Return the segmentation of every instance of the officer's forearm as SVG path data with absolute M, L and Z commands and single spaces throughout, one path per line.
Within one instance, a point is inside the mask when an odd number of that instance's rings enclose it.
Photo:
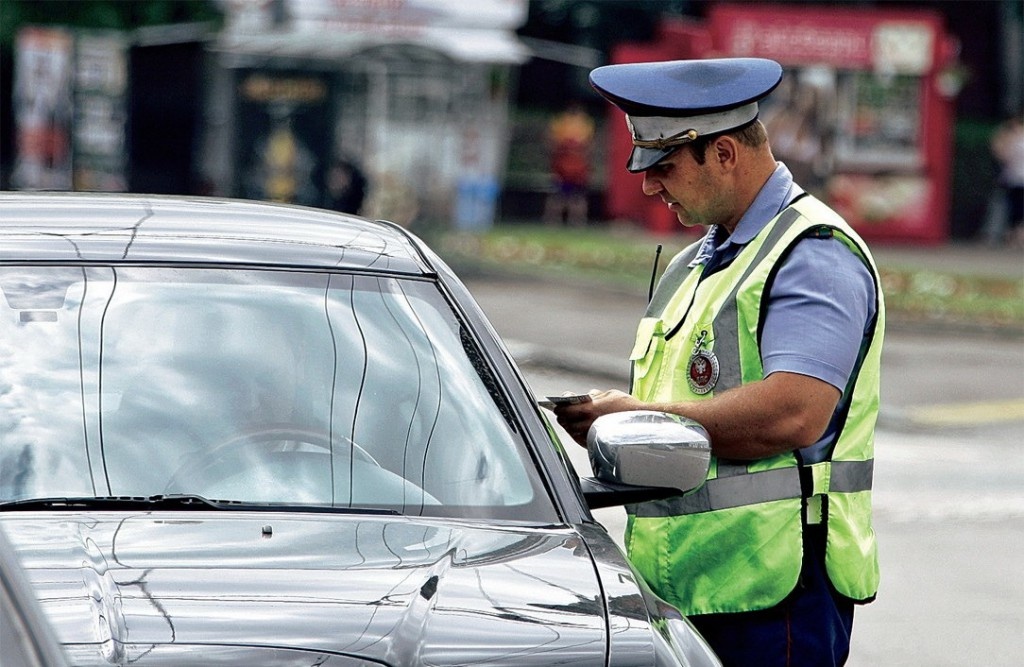
M 763 380 L 732 389 L 707 400 L 648 404 L 646 408 L 683 415 L 701 423 L 710 434 L 713 451 L 718 457 L 747 460 L 764 458 L 811 445 L 818 441 L 826 428 L 840 396 L 838 389 L 818 379 L 791 373 L 776 373 Z

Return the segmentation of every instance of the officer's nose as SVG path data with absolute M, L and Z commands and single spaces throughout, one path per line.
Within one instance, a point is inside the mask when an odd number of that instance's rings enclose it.
M 660 180 L 655 177 L 651 176 L 649 171 L 645 171 L 643 175 L 642 191 L 649 196 L 657 194 L 663 190 L 663 187 Z

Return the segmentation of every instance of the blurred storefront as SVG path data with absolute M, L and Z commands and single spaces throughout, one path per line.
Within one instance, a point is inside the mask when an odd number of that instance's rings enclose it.
M 62 28 L 31 26 L 18 32 L 15 48 L 17 59 L 15 71 L 14 104 L 17 149 L 11 181 L 13 188 L 29 190 L 70 190 L 125 191 L 127 187 L 127 88 L 128 44 L 124 35 L 117 32 L 73 31 Z
M 225 0 L 226 26 L 211 49 L 200 170 L 213 193 L 322 206 L 325 200 L 324 176 L 331 160 L 341 156 L 358 165 L 368 178 L 369 192 L 361 213 L 409 224 L 416 220 L 452 220 L 460 228 L 490 227 L 507 154 L 509 105 L 516 66 L 529 56 L 513 31 L 527 19 L 527 0 L 476 0 L 470 4 L 439 0 L 262 0 Z
M 21 26 L 14 42 L 12 109 L 15 147 L 9 185 L 16 190 L 72 190 L 110 192 L 184 193 L 192 190 L 192 165 L 200 96 L 181 92 L 200 90 L 198 70 L 207 33 L 205 25 L 179 24 L 124 31 L 36 25 Z M 168 83 L 167 71 L 174 71 L 174 79 Z
M 610 61 L 618 63 L 648 60 L 742 56 L 771 58 L 783 64 L 786 74 L 780 87 L 762 104 L 761 119 L 768 128 L 776 156 L 790 167 L 799 183 L 837 209 L 867 239 L 940 243 L 949 237 L 954 105 L 959 86 L 955 69 L 958 44 L 945 30 L 940 14 L 891 5 L 869 8 L 843 8 L 808 5 L 786 6 L 749 3 L 711 6 L 705 21 L 669 21 L 663 24 L 656 42 L 622 45 L 613 51 Z M 608 208 L 611 215 L 636 218 L 636 210 L 651 229 L 665 232 L 679 229 L 675 217 L 661 203 L 642 196 L 637 178 L 623 173 L 631 141 L 621 117 L 610 123 Z
M 11 182 L 16 189 L 70 189 L 72 184 L 72 141 L 74 37 L 68 30 L 30 27 L 19 32 L 15 46 L 17 56 L 14 83 L 14 108 L 17 150 Z

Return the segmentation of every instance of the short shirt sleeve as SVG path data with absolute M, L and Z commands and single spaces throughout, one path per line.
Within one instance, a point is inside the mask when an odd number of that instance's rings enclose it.
M 761 342 L 762 358 L 765 376 L 781 371 L 797 373 L 821 379 L 843 392 L 854 368 L 863 339 L 876 310 L 875 284 L 869 268 L 840 240 L 833 238 L 806 238 L 799 241 L 780 269 L 770 289 L 769 302 Z

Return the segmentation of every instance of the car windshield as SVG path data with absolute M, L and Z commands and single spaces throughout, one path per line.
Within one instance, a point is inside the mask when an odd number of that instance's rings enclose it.
M 168 267 L 23 267 L 0 268 L 3 314 L 0 320 L 0 501 L 58 497 L 101 497 L 185 494 L 252 503 L 389 509 L 406 514 L 551 522 L 554 509 L 504 400 L 472 340 L 435 285 L 430 281 L 358 274 Z

